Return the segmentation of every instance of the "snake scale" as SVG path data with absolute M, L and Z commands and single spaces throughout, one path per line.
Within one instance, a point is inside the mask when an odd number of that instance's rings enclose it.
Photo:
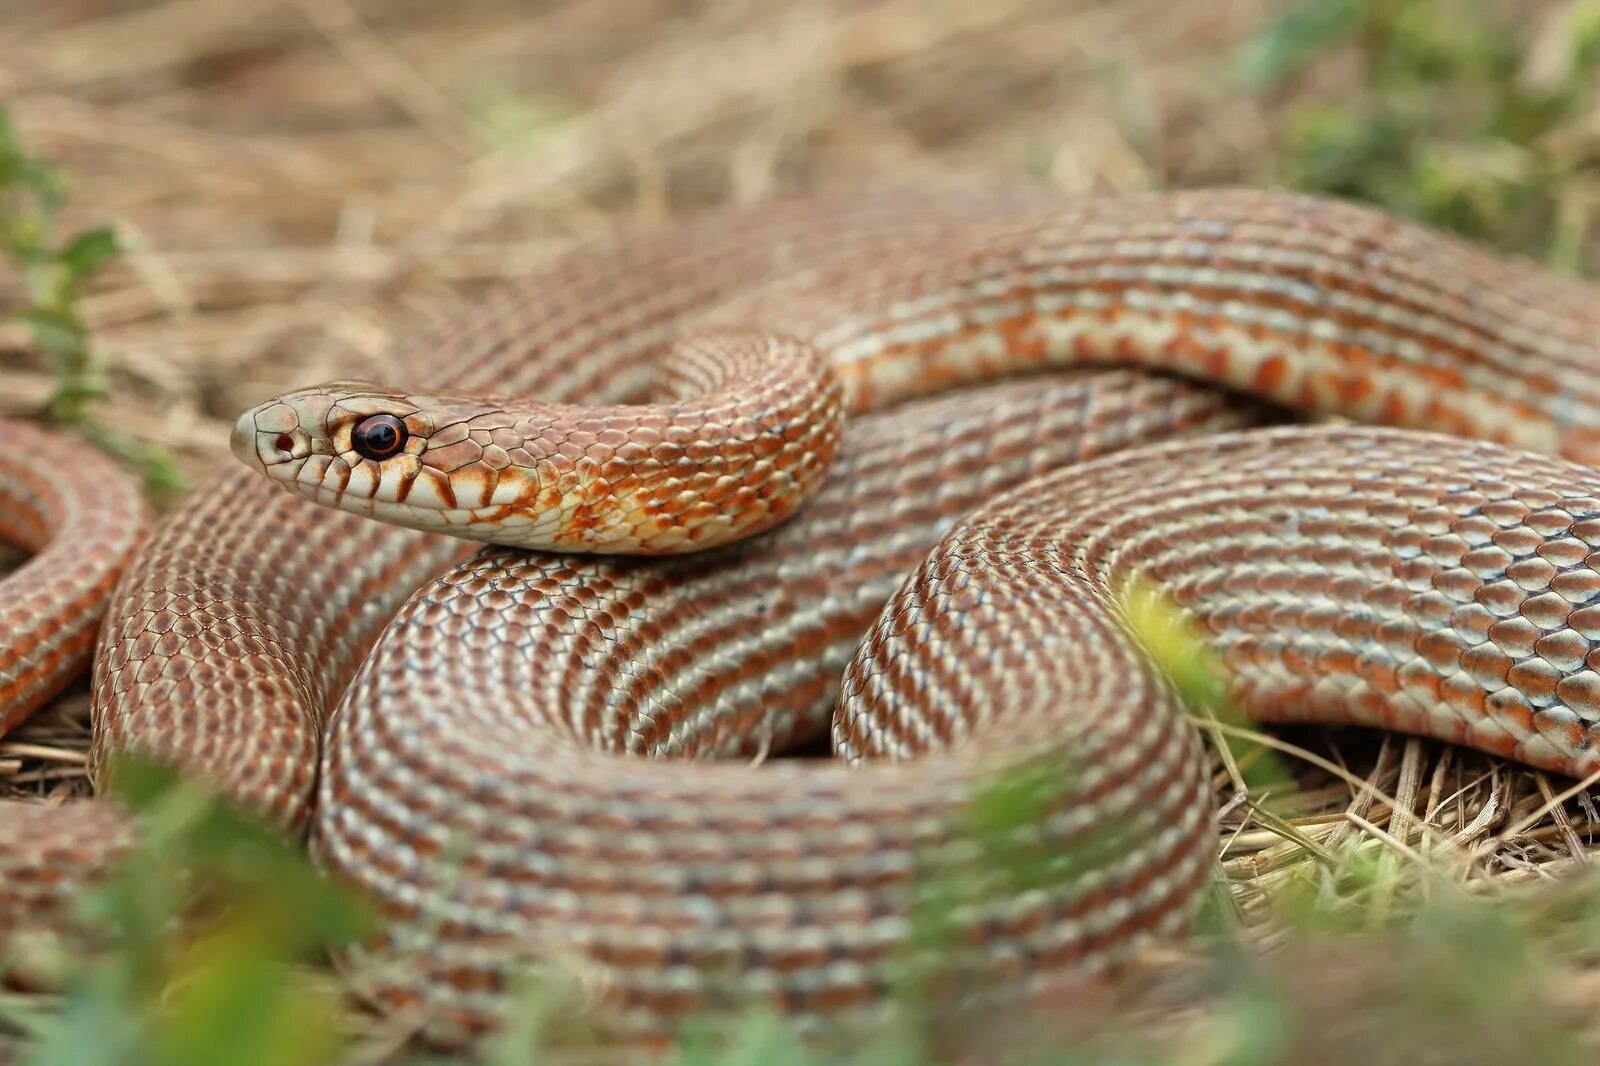
M 1600 314 L 1589 286 L 1352 204 L 1265 191 L 1211 190 L 1064 201 L 1035 190 L 870 193 L 730 208 L 575 250 L 398 349 L 383 387 L 348 381 L 287 394 L 241 417 L 232 447 L 250 468 L 222 471 L 155 527 L 107 596 L 138 535 L 139 504 L 86 449 L 7 423 L 0 533 L 43 552 L 2 586 L 0 720 L 10 725 L 83 662 L 93 617 L 107 610 L 94 661 L 95 762 L 128 747 L 176 759 L 307 839 L 317 862 L 379 903 L 383 931 L 341 963 L 358 994 L 450 1041 L 496 1025 L 524 968 L 559 962 L 591 977 L 602 1027 L 617 1039 L 662 1039 L 686 1016 L 751 997 L 813 1022 L 872 1009 L 908 942 L 918 880 L 958 859 L 973 791 L 1023 760 L 1047 759 L 1062 779 L 1035 832 L 1066 855 L 1112 824 L 1118 844 L 1078 876 L 980 903 L 964 912 L 966 962 L 1004 986 L 1113 971 L 1140 945 L 1182 934 L 1211 880 L 1214 846 L 1206 756 L 1168 681 L 1149 660 L 1122 609 L 1134 577 L 1163 590 L 1217 647 L 1241 704 L 1259 719 L 1360 723 L 1440 737 L 1572 776 L 1600 769 L 1600 469 L 1600 343 Z M 13 803 L 0 816 L 0 923 L 47 924 L 134 836 L 118 811 L 98 801 L 57 808 Z M 830 733 L 836 760 L 763 758 Z M 1286 410 L 1363 422 L 1279 425 Z

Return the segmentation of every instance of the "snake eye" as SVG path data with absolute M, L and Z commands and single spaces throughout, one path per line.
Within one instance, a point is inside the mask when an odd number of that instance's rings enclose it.
M 390 414 L 377 414 L 365 418 L 355 426 L 352 432 L 352 446 L 359 455 L 370 460 L 381 461 L 398 453 L 407 441 L 408 432 L 400 419 Z

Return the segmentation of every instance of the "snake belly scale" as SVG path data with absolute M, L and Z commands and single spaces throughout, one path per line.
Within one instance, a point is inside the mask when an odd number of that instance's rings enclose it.
M 380 903 L 384 932 L 344 963 L 359 993 L 451 1040 L 496 1024 L 513 975 L 540 961 L 575 965 L 595 978 L 603 1026 L 621 1038 L 660 1039 L 685 1016 L 750 996 L 814 1020 L 879 1002 L 906 941 L 914 884 L 954 849 L 973 788 L 1020 759 L 1044 755 L 1072 768 L 1038 830 L 1065 851 L 1114 823 L 1120 847 L 1084 877 L 994 902 L 972 916 L 971 960 L 1001 982 L 1113 970 L 1139 944 L 1181 933 L 1208 884 L 1213 850 L 1205 756 L 1172 692 L 1120 615 L 1118 591 L 1135 576 L 1163 587 L 1218 645 L 1242 703 L 1259 718 L 1350 722 L 1426 733 L 1572 775 L 1596 769 L 1600 508 L 1600 316 L 1589 287 L 1350 204 L 1280 194 L 1222 190 L 1060 202 L 1039 192 L 921 192 L 736 208 L 572 253 L 397 351 L 386 387 L 344 382 L 284 395 L 241 418 L 233 449 L 256 472 L 223 472 L 157 526 L 112 596 L 95 666 L 96 759 L 130 746 L 178 760 L 309 839 L 318 861 Z M 126 848 L 131 830 L 113 809 L 89 802 L 60 810 L 12 804 L 0 822 L 0 922 L 60 921 L 62 899 Z M 2 461 L 22 506 L 74 483 L 10 472 L 58 452 L 41 437 Z M 1274 417 L 1255 401 L 1399 428 L 1259 427 Z M 749 759 L 831 731 L 836 763 Z M 42 657 L 3 614 L 2 678 Z M 43 522 L 10 534 L 41 544 Z

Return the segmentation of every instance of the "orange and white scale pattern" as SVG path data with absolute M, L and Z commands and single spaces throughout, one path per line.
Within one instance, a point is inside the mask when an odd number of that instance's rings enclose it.
M 1593 417 L 1600 394 L 1592 366 L 1600 315 L 1589 286 L 1546 274 L 1353 205 L 1244 192 L 1225 195 L 1198 193 L 1104 201 L 1069 210 L 1017 236 L 976 241 L 977 251 L 930 259 L 923 273 L 903 272 L 889 313 L 869 326 L 847 319 L 816 336 L 858 395 L 857 408 L 1005 373 L 1070 364 L 1141 365 L 1217 382 L 1303 412 L 1455 433 L 1573 457 L 1600 458 L 1600 429 Z
M 764 531 L 781 521 L 818 488 L 835 453 L 842 422 L 841 384 L 808 346 L 774 335 L 724 332 L 698 336 L 674 348 L 675 364 L 659 404 L 603 407 L 388 392 L 360 383 L 342 383 L 288 394 L 241 416 L 232 438 L 236 456 L 290 489 L 319 502 L 413 528 L 510 545 L 618 554 L 669 554 L 710 548 Z M 403 452 L 381 463 L 366 461 L 352 445 L 352 431 L 375 412 L 394 416 L 408 433 Z
M 1255 422 L 1262 412 L 1188 384 L 1116 371 L 1000 385 L 920 402 L 851 423 L 836 474 L 794 520 L 765 537 L 660 564 L 495 550 L 462 564 L 411 599 L 347 694 L 333 729 L 312 844 L 329 867 L 356 878 L 388 906 L 388 933 L 353 969 L 366 991 L 395 1009 L 425 1010 L 443 1034 L 471 1031 L 507 1008 L 507 977 L 543 962 L 572 967 L 607 992 L 611 1035 L 662 1039 L 675 1018 L 753 998 L 813 1019 L 880 1004 L 909 935 L 907 894 L 957 832 L 967 797 L 1006 752 L 1007 741 L 862 774 L 842 765 L 703 763 L 687 767 L 638 757 L 746 759 L 826 730 L 844 668 L 881 605 L 945 530 L 1001 487 L 1088 456 Z M 1118 863 L 1056 895 L 1011 902 L 993 916 L 982 954 L 1012 974 L 1105 966 L 1147 940 L 1180 930 L 1211 867 L 1204 758 L 1180 718 L 1132 714 L 1121 728 L 1109 720 L 1064 811 L 1044 830 L 1064 847 L 1122 817 L 1129 843 Z M 454 946 L 418 968 L 418 946 L 443 936 Z M 485 661 L 454 653 L 461 646 L 496 649 Z M 1154 676 L 1144 664 L 1116 685 Z
M 146 511 L 136 489 L 117 470 L 112 460 L 89 445 L 56 435 L 20 420 L 0 420 L 0 436 L 9 452 L 21 461 L 0 466 L 0 539 L 33 554 L 6 582 L 4 596 L 0 598 L 0 628 L 8 654 L 0 658 L 0 734 L 38 707 L 85 667 L 91 656 L 100 617 L 146 523 Z
M 0 437 L 12 462 L 0 462 L 0 538 L 35 553 L 0 585 L 0 736 L 83 672 L 91 657 L 102 613 L 147 524 L 146 510 L 135 487 L 104 454 L 86 444 L 19 420 L 0 419 Z M 59 811 L 0 804 L 0 934 L 8 926 L 58 918 L 64 901 L 73 899 L 131 839 L 123 820 L 96 805 L 86 804 Z M 97 854 L 86 855 L 78 841 L 91 840 Z M 31 809 L 44 817 L 8 817 Z
M 1283 194 L 1215 190 L 1062 203 L 1040 193 L 917 193 L 756 206 L 575 252 L 397 352 L 390 388 L 323 386 L 308 405 L 264 405 L 238 447 L 261 467 L 288 456 L 281 482 L 242 471 L 220 476 L 162 524 L 118 589 L 97 660 L 96 711 L 102 748 L 137 746 L 180 759 L 311 838 L 318 860 L 379 900 L 391 924 L 348 968 L 354 986 L 450 1039 L 495 1024 L 521 965 L 575 960 L 602 987 L 601 1024 L 627 1038 L 667 1038 L 684 1013 L 727 1002 L 731 986 L 813 1019 L 873 1003 L 904 944 L 916 876 L 960 851 L 960 808 L 976 781 L 1024 753 L 1048 752 L 1075 768 L 1039 833 L 1068 852 L 1095 827 L 1114 826 L 1125 846 L 1098 871 L 973 913 L 975 963 L 1029 983 L 1115 967 L 1139 942 L 1183 929 L 1207 880 L 1213 845 L 1201 748 L 1115 610 L 1116 582 L 1146 572 L 1214 632 L 1251 710 L 1412 728 L 1568 771 L 1586 769 L 1589 723 L 1589 468 L 1437 436 L 1324 427 L 1222 438 L 1204 435 L 1259 420 L 1258 408 L 1132 368 L 1167 370 L 1302 410 L 1485 437 L 1588 462 L 1600 449 L 1600 318 L 1590 289 L 1360 208 Z M 530 503 L 517 543 L 572 550 L 725 523 L 722 510 L 651 500 L 653 526 L 604 520 L 642 507 L 598 491 L 593 477 L 637 490 L 609 430 L 691 413 L 729 429 L 708 404 L 740 404 L 738 378 L 757 370 L 716 341 L 754 331 L 797 360 L 755 374 L 792 413 L 768 421 L 784 441 L 839 433 L 797 421 L 850 410 L 834 472 L 811 504 L 783 495 L 817 476 L 801 448 L 740 468 L 709 435 L 640 461 L 733 496 L 730 470 L 760 469 L 750 530 L 796 508 L 796 519 L 750 541 L 669 561 L 467 550 L 460 541 L 367 522 L 366 515 L 481 536 L 489 523 L 441 516 Z M 891 766 L 675 764 L 637 756 L 750 756 L 825 731 L 839 676 L 846 682 L 831 728 L 846 763 L 887 756 Z M 27 807 L 14 819 L 62 865 L 103 861 L 105 841 Z M 365 460 L 348 448 L 349 419 L 383 410 L 421 441 L 402 460 Z M 539 412 L 605 421 L 580 431 L 612 451 L 591 463 L 565 454 Z M 1047 472 L 1176 433 L 1193 438 L 1139 458 Z M 899 405 L 928 394 L 1049 366 L 1056 374 Z M 0 871 L 35 868 L 0 827 Z M 490 401 L 463 419 L 460 396 L 520 398 L 515 409 Z M 1058 368 L 1108 361 L 1129 369 L 1062 374 Z

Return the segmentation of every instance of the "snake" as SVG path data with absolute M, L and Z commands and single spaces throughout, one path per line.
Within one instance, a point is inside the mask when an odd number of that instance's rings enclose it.
M 1129 588 L 1153 588 L 1218 657 L 1233 701 L 1256 720 L 1342 723 L 1426 735 L 1578 778 L 1600 767 L 1600 310 L 1589 284 L 1363 205 L 1271 190 L 1209 189 L 1068 199 L 1033 187 L 948 187 L 785 198 L 717 209 L 581 245 L 397 344 L 380 383 L 341 381 L 283 393 L 241 415 L 230 439 L 236 457 L 146 532 L 138 497 L 89 449 L 15 420 L 0 425 L 0 533 L 40 553 L 3 584 L 0 613 L 0 722 L 10 726 L 83 668 L 100 615 L 91 686 L 96 780 L 129 749 L 172 760 L 304 840 L 320 867 L 375 902 L 380 929 L 337 961 L 354 994 L 441 1042 L 471 1041 L 517 1013 L 524 984 L 576 973 L 596 1030 L 615 1041 L 669 1042 L 689 1020 L 756 1003 L 817 1032 L 881 1011 L 916 943 L 929 885 L 952 873 L 993 882 L 973 814 L 998 782 L 1048 783 L 1021 835 L 1058 874 L 963 897 L 946 950 L 973 987 L 1024 996 L 1063 980 L 1115 975 L 1141 949 L 1186 935 L 1216 876 L 1209 758 L 1183 696 L 1131 614 Z M 136 844 L 138 827 L 109 800 L 9 805 L 0 814 L 0 929 L 65 922 L 70 902 Z

